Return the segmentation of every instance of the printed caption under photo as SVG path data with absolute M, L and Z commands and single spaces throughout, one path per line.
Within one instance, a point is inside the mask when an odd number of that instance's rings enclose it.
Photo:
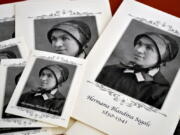
M 109 105 L 97 99 L 93 96 L 88 95 L 87 97 L 87 101 L 88 100 L 103 107 L 104 108 L 106 108 L 102 110 L 102 114 L 119 122 L 126 125 L 126 123 L 127 125 L 129 121 L 133 121 L 139 125 L 140 126 L 150 127 L 151 125 L 151 121 L 147 121 L 135 116 L 131 114 L 127 111 L 123 111 L 119 109 L 121 108 L 115 106 Z

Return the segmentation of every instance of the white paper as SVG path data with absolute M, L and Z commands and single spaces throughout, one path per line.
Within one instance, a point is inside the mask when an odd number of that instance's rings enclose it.
M 28 58 L 30 54 L 30 50 L 28 49 L 27 45 L 22 37 L 18 37 L 20 38 L 15 38 L 7 40 L 0 42 L 0 47 L 1 59 L 26 59 L 24 60 L 28 59 Z
M 74 106 L 74 103 L 78 93 L 79 83 L 80 85 L 81 80 L 78 75 L 80 75 L 84 68 L 83 64 L 84 60 L 82 60 L 75 58 L 56 54 L 38 51 L 34 51 L 31 56 L 25 68 L 17 86 L 12 97 L 6 110 L 9 113 L 14 113 L 14 114 L 45 122 L 51 124 L 60 126 L 67 127 L 72 110 Z M 67 79 L 63 81 L 60 87 L 61 92 L 61 96 L 51 93 L 53 96 L 54 94 L 56 98 L 52 98 L 52 103 L 56 106 L 53 108 L 47 106 L 51 104 L 51 97 L 49 101 L 46 94 L 46 98 L 42 93 L 43 98 L 42 102 L 47 104 L 45 106 L 43 105 L 35 105 L 41 101 L 39 101 L 35 103 L 30 103 L 32 100 L 30 98 L 34 99 L 37 96 L 41 97 L 41 95 L 38 95 L 34 94 L 34 96 L 30 96 L 30 97 L 28 102 L 23 100 L 19 101 L 20 97 L 29 92 L 32 94 L 31 92 L 37 92 L 37 94 L 40 86 L 40 76 L 41 69 L 51 65 L 54 67 L 55 64 L 60 65 L 66 67 L 69 73 L 67 74 L 67 72 L 62 74 L 67 75 Z M 57 93 L 59 90 L 54 91 Z M 63 100 L 62 104 L 58 104 L 62 102 Z M 58 99 L 58 102 L 55 100 Z M 55 70 L 56 72 L 57 74 L 57 70 Z M 63 99 L 61 98 L 65 98 L 65 100 Z M 47 112 L 44 111 L 47 110 Z M 26 97 L 25 100 L 27 99 Z
M 74 125 L 75 121 L 74 119 L 70 119 L 69 123 L 67 128 L 59 127 L 58 127 L 50 128 L 52 127 L 48 128 L 44 128 L 42 129 L 47 129 L 51 135 L 56 135 L 63 134 L 68 130 Z
M 128 44 L 133 44 L 133 33 L 139 34 L 145 32 L 161 32 L 175 37 L 179 44 L 180 30 L 180 24 L 179 19 L 175 17 L 139 3 L 139 2 L 127 0 L 123 2 L 113 18 L 107 27 L 102 35 L 97 42 L 87 60 L 87 68 L 84 81 L 82 87 L 78 96 L 75 108 L 73 112 L 73 117 L 82 122 L 94 127 L 99 130 L 108 134 L 116 135 L 123 134 L 133 135 L 135 134 L 142 135 L 146 134 L 147 135 L 157 134 L 157 128 L 159 134 L 168 135 L 173 134 L 174 130 L 179 118 L 178 116 L 179 110 L 178 105 L 180 92 L 178 91 L 179 85 L 179 78 L 180 76 L 178 72 L 179 58 L 179 52 L 174 61 L 177 61 L 172 65 L 167 62 L 167 66 L 174 68 L 175 72 L 174 73 L 170 72 L 170 74 L 176 79 L 169 78 L 167 79 L 171 80 L 171 87 L 161 109 L 158 109 L 140 101 L 130 97 L 113 89 L 102 85 L 102 84 L 95 82 L 95 80 L 101 70 L 113 51 L 119 41 L 120 41 L 119 46 L 122 46 L 121 42 Z M 137 27 L 133 27 L 131 26 L 136 23 L 143 24 Z M 118 60 L 110 61 L 109 65 L 116 63 Z M 122 53 L 131 54 L 127 51 L 122 52 L 116 55 L 121 55 Z M 129 29 L 129 35 L 125 35 Z M 142 30 L 144 25 L 146 29 Z M 123 40 L 125 36 L 126 36 L 126 40 Z M 118 49 L 114 51 L 120 51 Z
M 22 59 L 14 59 L 12 60 L 2 60 L 0 67 L 1 81 L 1 86 L 0 84 L 1 91 L 0 95 L 2 95 L 2 97 L 0 103 L 0 116 L 1 114 L 0 123 L 0 127 L 3 128 L 7 128 L 14 127 L 12 128 L 23 127 L 54 127 L 51 125 L 39 122 L 35 120 L 32 120 L 24 118 L 19 118 L 15 116 L 5 114 L 5 110 L 13 93 L 15 86 L 18 81 L 16 82 L 16 78 L 21 76 L 19 76 L 23 71 L 24 66 L 25 68 L 26 62 L 26 61 Z
M 21 2 L 23 3 L 16 4 L 16 32 L 17 36 L 24 36 L 25 40 L 30 48 L 34 51 L 34 49 L 44 51 L 55 52 L 53 48 L 51 46 L 49 40 L 48 42 L 47 34 L 50 29 L 56 24 L 59 24 L 60 22 L 64 22 L 72 20 L 77 20 L 86 23 L 89 27 L 91 31 L 91 38 L 89 42 L 88 41 L 88 46 L 85 50 L 87 54 L 88 54 L 97 39 L 97 38 L 103 30 L 107 24 L 111 17 L 111 13 L 109 3 L 107 0 L 100 1 L 96 1 L 88 0 L 89 1 L 77 0 L 73 1 L 69 0 L 60 0 L 62 1 L 56 0 L 52 1 L 43 1 L 43 3 L 40 1 L 34 2 L 36 1 Z
M 69 135 L 78 135 L 76 134 L 81 135 L 83 135 L 89 133 L 87 134 L 98 135 L 106 135 L 102 133 L 97 130 L 82 123 L 78 121 L 77 120 L 69 130 L 66 130 L 68 131 L 64 134 Z

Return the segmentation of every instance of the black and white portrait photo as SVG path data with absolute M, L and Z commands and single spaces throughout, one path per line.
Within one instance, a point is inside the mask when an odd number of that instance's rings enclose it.
M 96 82 L 102 84 L 131 97 L 141 101 L 156 108 L 160 109 L 162 106 L 170 89 L 177 72 L 180 66 L 180 56 L 179 49 L 180 39 L 172 34 L 169 33 L 139 21 L 133 19 L 120 39 L 111 55 L 106 62 L 104 66 L 96 78 Z
M 52 52 L 65 55 L 72 56 L 80 58 L 86 58 L 86 57 L 92 48 L 98 37 L 98 31 L 95 16 L 87 16 L 85 17 L 71 17 L 61 18 L 41 19 L 37 19 L 34 21 L 35 41 L 35 49 L 45 51 Z
M 15 37 L 15 21 L 13 20 L 11 21 L 6 21 L 0 22 L 0 32 L 1 30 L 0 38 L 0 42 L 6 40 L 10 39 Z
M 4 102 L 3 107 L 2 118 L 8 119 L 9 118 L 19 118 L 19 116 L 17 116 L 10 114 L 6 113 L 5 111 L 10 100 L 16 86 L 21 76 L 22 72 L 24 68 L 25 67 L 9 67 L 8 66 L 7 71 L 6 81 L 5 88 Z
M 0 60 L 3 59 L 11 59 L 22 58 L 20 51 L 17 45 L 14 45 L 9 47 L 1 49 L 0 50 Z
M 25 108 L 43 112 L 56 115 L 61 116 L 62 111 L 66 101 L 66 98 L 68 94 L 75 71 L 76 67 L 76 66 L 68 64 L 57 62 L 37 58 L 33 66 L 22 93 L 18 101 L 17 106 L 19 106 Z

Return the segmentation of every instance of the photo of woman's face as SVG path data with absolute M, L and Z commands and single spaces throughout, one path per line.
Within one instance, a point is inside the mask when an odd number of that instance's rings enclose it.
M 156 48 L 154 44 L 151 40 L 146 37 L 143 37 L 139 39 L 135 45 L 134 52 L 134 63 L 142 67 L 142 68 L 146 68 L 151 67 L 157 64 L 158 60 L 158 53 Z
M 67 33 L 60 30 L 55 30 L 52 32 L 51 39 L 52 43 L 52 47 L 55 49 L 56 53 L 61 54 L 67 55 L 70 56 L 76 56 L 78 54 L 79 50 L 79 46 L 77 42 L 72 36 Z
M 40 77 L 40 83 L 41 81 L 40 87 L 43 89 L 48 91 L 49 90 L 53 90 L 51 89 L 55 88 L 57 82 L 55 77 L 53 73 L 49 70 L 48 69 L 45 69 L 41 72 Z

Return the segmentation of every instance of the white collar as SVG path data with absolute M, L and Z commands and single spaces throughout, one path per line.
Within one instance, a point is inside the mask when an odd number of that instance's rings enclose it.
M 52 95 L 55 95 L 56 91 L 57 93 L 57 88 L 53 90 L 49 93 Z
M 85 52 L 83 52 L 79 54 L 78 57 L 79 58 L 85 58 L 86 55 Z
M 58 89 L 57 88 L 53 90 L 48 94 L 48 93 L 41 94 L 43 93 L 37 93 L 33 96 L 42 96 L 44 100 L 46 100 L 50 99 L 50 96 L 48 96 L 49 94 L 53 96 L 54 96 Z
M 146 81 L 146 80 L 143 75 L 142 72 L 140 72 L 134 73 L 135 71 L 131 69 L 126 69 L 125 68 L 124 73 L 133 73 L 135 74 L 138 81 L 139 82 Z M 145 74 L 147 74 L 152 77 L 156 75 L 159 71 L 159 68 L 154 68 L 150 70 Z

